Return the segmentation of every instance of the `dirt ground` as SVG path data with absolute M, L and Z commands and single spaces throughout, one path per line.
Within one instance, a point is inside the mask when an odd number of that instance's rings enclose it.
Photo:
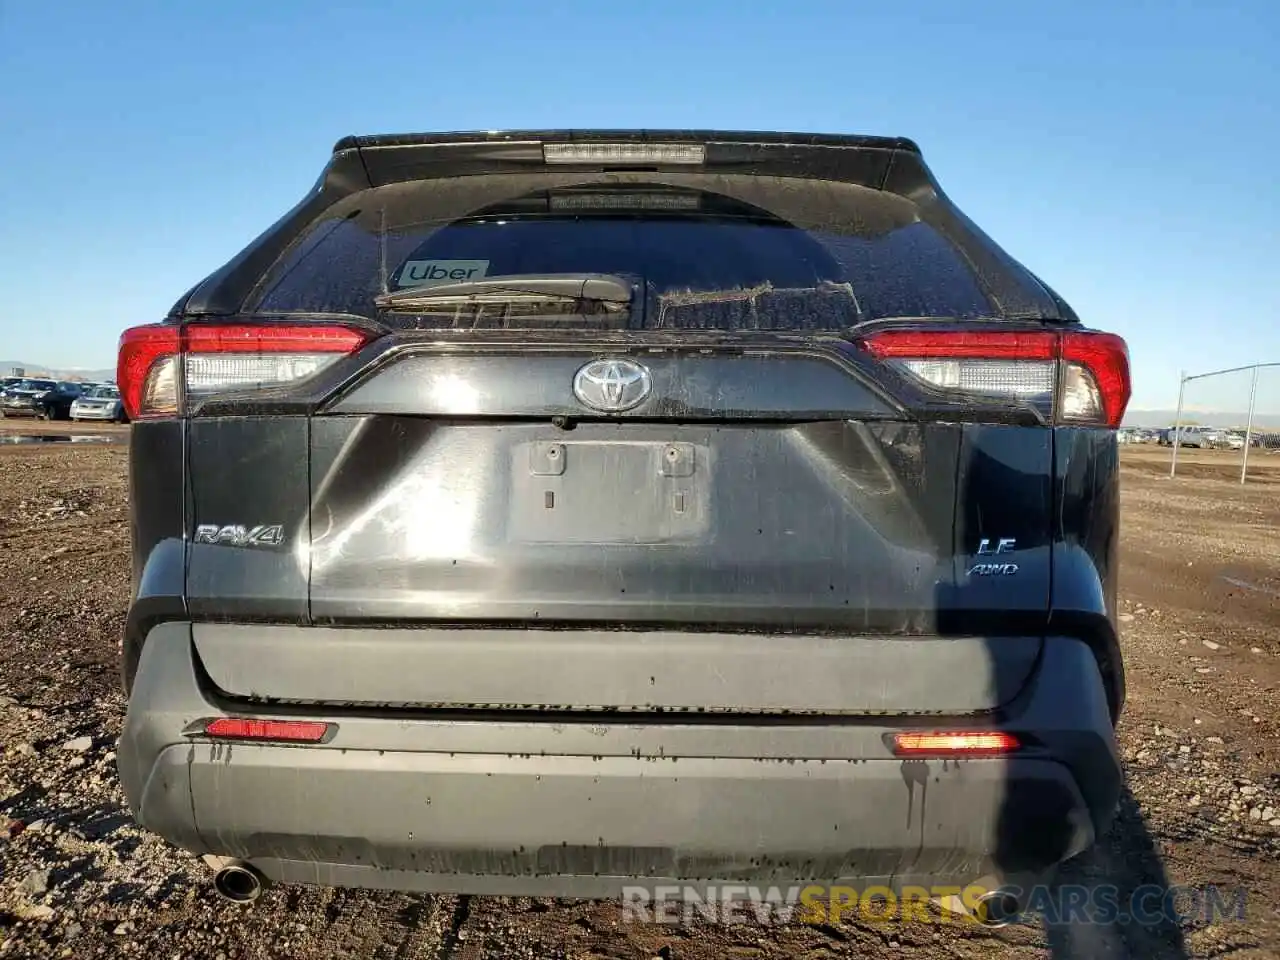
M 1167 479 L 1169 450 L 1132 446 L 1123 451 L 1122 626 L 1130 695 L 1119 732 L 1129 785 L 1116 826 L 1095 848 L 1065 869 L 1064 879 L 1134 888 L 1144 883 L 1246 888 L 1245 919 L 1195 919 L 1158 926 L 1018 926 L 998 930 L 926 923 L 679 927 L 621 924 L 618 904 L 399 895 L 295 888 L 272 890 L 250 910 L 216 900 L 204 865 L 134 827 L 115 781 L 113 752 L 124 709 L 116 674 L 116 646 L 129 593 L 125 427 L 82 428 L 121 442 L 7 444 L 3 438 L 16 432 L 66 432 L 65 424 L 0 423 L 0 905 L 0 957 L 310 958 L 523 957 L 628 958 L 1030 957 L 1079 958 L 1280 957 L 1280 647 L 1280 455 L 1255 455 L 1250 483 L 1238 484 L 1239 453 L 1183 451 L 1177 480 Z

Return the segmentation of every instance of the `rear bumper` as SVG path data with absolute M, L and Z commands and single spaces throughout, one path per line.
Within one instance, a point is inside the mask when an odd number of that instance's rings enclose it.
M 1121 782 L 1110 722 L 1092 654 L 1076 641 L 1047 641 L 1040 675 L 1054 680 L 1031 688 L 999 725 L 1032 735 L 1041 745 L 1015 758 L 953 761 L 893 759 L 880 722 L 679 721 L 553 722 L 520 717 L 452 719 L 439 713 L 395 716 L 348 712 L 323 717 L 336 725 L 336 735 L 321 745 L 216 744 L 182 736 L 192 723 L 221 714 L 244 715 L 204 687 L 187 623 L 153 629 L 143 652 L 118 755 L 122 782 L 138 822 L 193 852 L 245 858 L 275 880 L 474 893 L 617 896 L 631 883 L 671 881 L 964 884 L 986 877 L 1033 877 L 1087 847 L 1110 821 Z

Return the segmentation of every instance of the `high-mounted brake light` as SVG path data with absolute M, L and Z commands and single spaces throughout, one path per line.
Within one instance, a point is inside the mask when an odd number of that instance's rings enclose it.
M 296 742 L 320 742 L 329 732 L 329 724 L 317 721 L 268 720 L 224 717 L 212 720 L 206 724 L 203 730 L 203 734 L 212 738 Z
M 615 143 L 583 142 L 579 143 L 547 143 L 543 145 L 544 162 L 548 164 L 594 164 L 617 165 L 650 164 L 676 164 L 697 165 L 705 163 L 706 147 L 702 144 L 668 143 Z
M 893 736 L 894 752 L 898 755 L 931 755 L 935 756 L 960 755 L 970 756 L 1008 754 L 1020 748 L 1020 742 L 1016 736 L 1004 732 L 992 731 L 898 733 Z
M 368 332 L 339 324 L 270 324 L 200 325 L 153 324 L 129 329 L 120 337 L 117 380 L 125 409 L 131 419 L 144 419 L 177 415 L 181 399 L 198 400 L 227 393 L 276 387 L 308 378 L 339 359 L 360 349 L 372 338 Z
M 696 195 L 664 194 L 660 193 L 634 193 L 620 194 L 599 193 L 551 195 L 549 206 L 552 211 L 635 210 L 672 211 L 689 211 L 701 209 L 701 198 Z
M 896 329 L 873 333 L 858 341 L 872 355 L 937 388 L 1014 399 L 1030 403 L 1055 422 L 1119 426 L 1131 394 L 1127 345 L 1116 335 L 1091 331 L 1033 331 Z

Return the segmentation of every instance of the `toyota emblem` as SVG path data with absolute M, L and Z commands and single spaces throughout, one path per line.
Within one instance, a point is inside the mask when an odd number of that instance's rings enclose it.
M 578 401 L 587 407 L 604 412 L 619 412 L 631 409 L 642 403 L 649 395 L 651 388 L 651 380 L 648 370 L 640 364 L 624 359 L 598 359 L 584 365 L 576 373 L 573 380 L 573 392 Z

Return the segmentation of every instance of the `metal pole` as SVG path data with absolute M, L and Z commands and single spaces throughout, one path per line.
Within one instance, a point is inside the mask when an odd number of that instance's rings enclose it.
M 1253 369 L 1250 398 L 1247 419 L 1240 480 L 1241 484 L 1246 483 L 1247 467 L 1251 438 L 1251 430 L 1255 410 L 1256 394 L 1260 365 L 1255 365 Z
M 1175 478 L 1178 455 L 1180 444 L 1181 422 L 1185 388 L 1188 378 L 1184 370 L 1180 374 L 1180 383 L 1174 429 L 1172 438 L 1173 450 L 1171 463 L 1170 478 Z

